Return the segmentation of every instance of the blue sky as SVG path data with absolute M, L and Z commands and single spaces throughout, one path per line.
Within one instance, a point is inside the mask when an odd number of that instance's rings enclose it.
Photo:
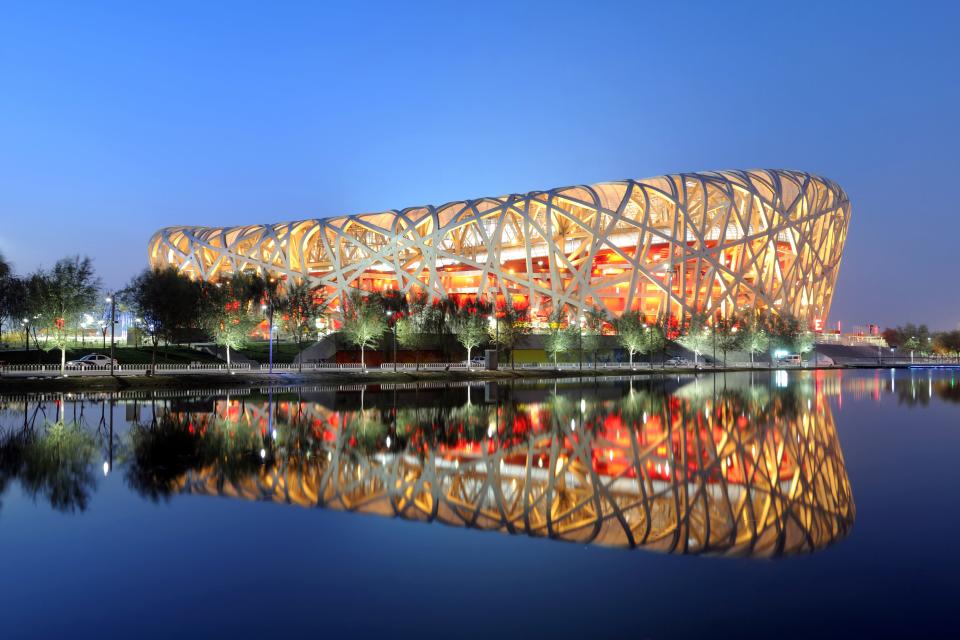
M 851 324 L 917 321 L 945 329 L 960 321 L 957 250 L 960 228 L 955 184 L 960 167 L 958 3 L 807 2 L 803 3 L 592 2 L 584 3 L 121 3 L 0 2 L 0 250 L 24 273 L 68 253 L 89 253 L 109 287 L 119 286 L 146 264 L 146 243 L 153 230 L 171 224 L 232 225 L 347 214 L 668 172 L 736 168 L 797 168 L 833 178 L 846 189 L 853 201 L 853 218 L 831 319 Z

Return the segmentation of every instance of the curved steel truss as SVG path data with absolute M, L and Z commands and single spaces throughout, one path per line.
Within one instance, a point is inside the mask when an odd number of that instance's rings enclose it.
M 535 318 L 564 307 L 574 311 L 596 306 L 615 316 L 630 308 L 651 317 L 665 314 L 680 317 L 695 313 L 728 314 L 745 304 L 786 311 L 810 322 L 828 315 L 850 216 L 849 198 L 836 183 L 800 171 L 754 170 L 678 174 L 640 180 L 626 180 L 342 217 L 230 228 L 170 227 L 158 231 L 149 243 L 149 259 L 154 268 L 171 265 L 195 277 L 211 280 L 236 271 L 259 270 L 284 278 L 303 278 L 325 290 L 334 310 L 351 287 L 366 290 L 424 291 L 433 297 L 477 295 L 528 303 Z
M 619 401 L 595 403 L 558 396 L 519 405 L 470 405 L 442 413 L 432 409 L 367 409 L 335 411 L 313 403 L 282 402 L 274 407 L 239 401 L 217 403 L 217 423 L 203 426 L 197 415 L 181 418 L 209 434 L 245 428 L 254 434 L 279 429 L 279 448 L 263 463 L 238 472 L 227 467 L 232 457 L 218 449 L 208 462 L 175 479 L 171 488 L 176 493 L 216 495 L 332 509 L 577 542 L 679 553 L 768 557 L 814 551 L 848 534 L 855 517 L 853 498 L 830 407 L 818 394 L 815 404 L 783 393 L 749 397 L 740 392 L 716 391 L 695 382 L 664 403 L 649 393 L 632 391 Z M 456 435 L 453 441 L 426 443 L 439 432 Z M 312 433 L 309 441 L 290 437 L 293 432 Z M 216 442 L 241 440 L 238 434 Z

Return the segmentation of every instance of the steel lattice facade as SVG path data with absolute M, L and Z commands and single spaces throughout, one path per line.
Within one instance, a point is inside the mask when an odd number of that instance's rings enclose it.
M 149 243 L 149 260 L 154 268 L 171 265 L 192 276 L 212 280 L 239 270 L 256 270 L 286 279 L 303 278 L 324 289 L 333 309 L 350 289 L 408 292 L 421 289 L 433 297 L 469 296 L 528 304 L 534 318 L 544 318 L 557 308 L 577 312 L 596 306 L 613 316 L 634 309 L 651 319 L 664 316 L 684 318 L 696 313 L 725 317 L 739 307 L 754 306 L 790 313 L 812 324 L 828 316 L 850 217 L 850 203 L 845 193 L 835 182 L 806 173 L 781 169 L 673 174 L 649 179 L 610 182 L 351 216 L 229 228 L 171 226 L 156 233 Z

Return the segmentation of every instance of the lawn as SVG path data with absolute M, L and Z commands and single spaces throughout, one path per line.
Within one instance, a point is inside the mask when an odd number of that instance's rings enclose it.
M 295 357 L 299 353 L 299 349 L 296 343 L 276 342 L 273 346 L 273 361 L 276 363 L 292 363 Z M 265 342 L 258 342 L 250 344 L 240 351 L 246 356 L 258 362 L 265 363 L 269 361 L 269 343 Z M 304 342 L 304 348 L 308 347 L 310 342 Z

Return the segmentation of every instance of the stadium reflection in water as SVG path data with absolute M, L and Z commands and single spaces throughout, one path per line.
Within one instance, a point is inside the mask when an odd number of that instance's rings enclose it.
M 345 392 L 223 398 L 193 405 L 177 401 L 156 409 L 156 418 L 133 426 L 129 434 L 130 462 L 125 472 L 132 487 L 156 499 L 188 493 L 325 508 L 582 543 L 646 549 L 671 553 L 766 557 L 815 551 L 847 535 L 854 522 L 855 507 L 831 411 L 814 378 L 786 386 L 750 384 L 748 375 L 704 378 L 647 380 L 592 386 L 556 385 L 512 386 L 491 384 L 442 390 L 369 388 Z

